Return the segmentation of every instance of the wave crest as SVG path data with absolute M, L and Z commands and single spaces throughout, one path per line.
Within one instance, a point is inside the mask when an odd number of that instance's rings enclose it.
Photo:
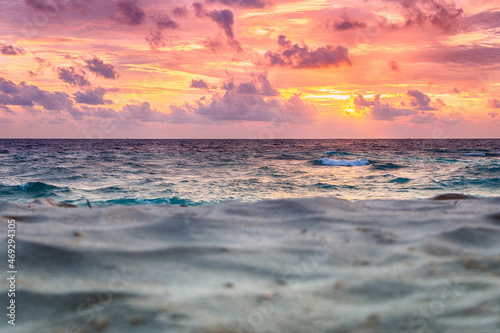
M 369 160 L 365 158 L 361 159 L 351 160 L 338 160 L 326 158 L 322 158 L 315 161 L 319 163 L 320 164 L 326 166 L 365 166 L 369 164 Z

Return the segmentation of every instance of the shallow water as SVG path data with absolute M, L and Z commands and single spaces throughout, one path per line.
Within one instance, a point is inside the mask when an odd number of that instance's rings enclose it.
M 56 200 L 85 205 L 88 198 L 95 205 L 121 204 L 125 205 L 148 204 L 182 204 L 195 205 L 229 200 L 256 201 L 266 199 L 329 196 L 356 200 L 369 198 L 402 199 L 426 198 L 446 191 L 482 196 L 498 195 L 500 191 L 500 139 L 428 140 L 49 140 L 33 139 L 25 140 L 1 139 L 0 144 L 0 201 L 28 201 L 42 197 L 51 197 Z

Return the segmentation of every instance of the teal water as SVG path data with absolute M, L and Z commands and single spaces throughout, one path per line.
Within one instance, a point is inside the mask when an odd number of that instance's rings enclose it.
M 44 197 L 85 206 L 87 198 L 93 205 L 179 204 L 196 205 L 214 203 L 226 200 L 256 201 L 265 199 L 331 196 L 355 200 L 373 198 L 410 199 L 427 198 L 440 193 L 451 192 L 482 196 L 500 195 L 500 139 L 428 140 L 80 140 L 0 139 L 0 201 L 29 201 Z

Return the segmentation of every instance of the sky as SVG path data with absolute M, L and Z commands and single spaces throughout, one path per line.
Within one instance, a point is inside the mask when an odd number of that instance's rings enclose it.
M 197 1 L 135 0 L 0 0 L 0 138 L 240 138 L 244 139 L 311 138 L 500 138 L 500 3 L 496 0 L 306 0 L 202 0 Z

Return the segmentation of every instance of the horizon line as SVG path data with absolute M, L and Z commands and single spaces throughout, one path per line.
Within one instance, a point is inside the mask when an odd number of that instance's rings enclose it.
M 258 140 L 262 141 L 267 140 L 500 140 L 500 137 L 480 137 L 472 138 L 474 137 L 454 138 L 383 138 L 372 138 L 368 137 L 362 138 L 261 138 L 263 139 L 255 138 L 40 138 L 33 137 L 29 138 L 0 138 L 0 140 L 253 140 L 257 141 Z

